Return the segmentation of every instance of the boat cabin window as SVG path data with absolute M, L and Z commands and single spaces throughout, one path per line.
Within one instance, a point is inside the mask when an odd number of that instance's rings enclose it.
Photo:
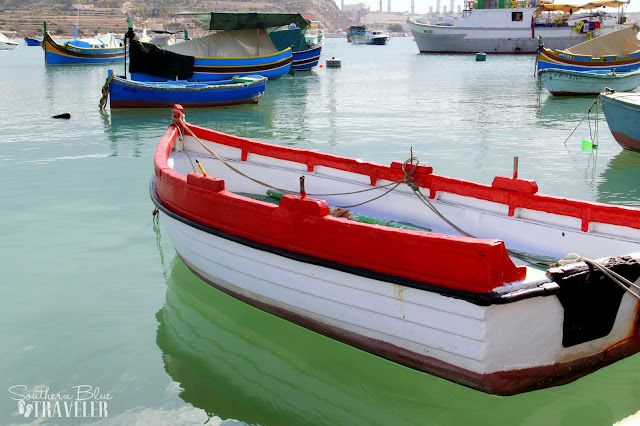
M 523 12 L 512 12 L 512 21 L 523 21 Z

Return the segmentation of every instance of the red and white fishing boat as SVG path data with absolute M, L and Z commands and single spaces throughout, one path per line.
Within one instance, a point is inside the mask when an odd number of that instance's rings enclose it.
M 216 288 L 261 309 L 384 358 L 489 393 L 508 395 L 565 383 L 640 351 L 638 279 L 640 272 L 640 209 L 567 199 L 538 194 L 536 182 L 516 177 L 496 177 L 490 186 L 433 174 L 432 168 L 417 164 L 417 159 L 383 165 L 240 138 L 186 123 L 180 105 L 175 105 L 174 120 L 158 144 L 150 193 L 178 254 L 195 274 Z M 548 259 L 562 259 L 570 253 L 579 253 L 559 266 L 548 267 Z

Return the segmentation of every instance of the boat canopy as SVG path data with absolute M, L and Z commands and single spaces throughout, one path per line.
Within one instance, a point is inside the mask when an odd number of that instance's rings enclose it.
M 623 56 L 636 51 L 640 50 L 640 42 L 637 37 L 638 27 L 635 25 L 631 27 L 627 27 L 605 34 L 599 36 L 595 38 L 576 45 L 564 50 L 569 53 L 576 55 L 589 55 L 595 57 L 599 57 L 607 55 L 614 55 Z
M 249 57 L 271 55 L 279 51 L 274 45 L 265 29 L 245 29 L 241 30 L 229 30 L 216 33 L 164 47 L 164 50 L 184 55 L 196 57 L 211 57 L 226 58 Z
M 129 69 L 130 73 L 144 73 L 164 78 L 185 80 L 193 76 L 194 57 L 182 55 L 162 49 L 154 44 L 142 42 L 136 39 L 132 39 L 130 46 L 130 60 Z
M 293 51 L 296 52 L 308 49 L 307 42 L 305 38 L 305 32 L 297 27 L 292 28 L 287 28 L 279 29 L 270 33 L 269 35 L 275 47 L 280 50 L 283 50 L 289 47 L 292 47 Z
M 581 9 L 585 9 L 589 10 L 604 7 L 616 8 L 627 5 L 630 0 L 593 0 L 585 4 L 550 3 L 540 3 L 539 9 L 546 11 L 559 11 L 568 13 L 571 12 L 575 12 Z
M 211 12 L 210 30 L 232 30 L 255 29 L 263 29 L 271 32 L 277 28 L 293 24 L 304 30 L 309 27 L 310 21 L 300 14 L 282 13 L 239 12 Z

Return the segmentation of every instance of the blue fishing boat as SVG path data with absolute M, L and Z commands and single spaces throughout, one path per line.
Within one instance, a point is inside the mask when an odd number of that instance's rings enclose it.
M 349 28 L 349 31 L 346 36 L 349 43 L 353 43 L 355 44 L 362 43 L 366 42 L 367 36 L 367 30 L 366 26 L 362 25 L 354 25 Z
M 41 46 L 43 38 L 42 36 L 35 37 L 31 37 L 25 36 L 24 39 L 27 46 Z
M 610 130 L 615 140 L 625 149 L 633 151 L 640 152 L 640 94 L 636 93 L 618 93 L 610 89 L 605 89 L 600 95 L 599 102 L 603 111 Z
M 113 33 L 107 34 L 90 39 L 77 39 L 71 40 L 63 44 L 58 44 L 51 36 L 48 32 L 45 32 L 42 44 L 45 54 L 45 63 L 48 65 L 67 65 L 90 64 L 111 63 L 124 62 L 128 48 L 125 48 L 124 43 L 116 38 Z
M 310 70 L 318 65 L 319 60 L 321 55 L 322 46 L 317 46 L 306 50 L 295 52 L 293 52 L 293 67 L 295 71 L 301 71 Z
M 216 12 L 210 14 L 211 18 L 209 29 L 217 31 L 216 33 L 161 48 L 134 40 L 131 45 L 130 72 L 133 80 L 144 81 L 162 81 L 178 79 L 193 81 L 227 80 L 233 77 L 259 74 L 270 80 L 280 78 L 292 71 L 293 49 L 289 47 L 279 50 L 270 39 L 269 32 L 276 28 L 291 24 L 306 26 L 309 22 L 299 14 L 240 12 Z
M 232 105 L 246 103 L 257 103 L 265 90 L 267 78 L 259 75 L 232 78 L 228 80 L 222 80 L 207 82 L 174 81 L 156 82 L 147 82 L 133 81 L 114 75 L 113 71 L 109 70 L 109 76 L 104 86 L 109 88 L 102 93 L 108 93 L 111 108 L 139 108 L 170 107 L 177 103 L 194 107 L 206 107 Z M 102 96 L 101 105 L 103 109 L 106 104 L 106 96 Z
M 299 71 L 310 70 L 318 65 L 322 49 L 321 45 L 310 44 L 306 38 L 306 27 L 301 27 L 297 25 L 290 25 L 290 26 L 273 31 L 269 34 L 274 46 L 278 49 L 284 49 L 291 46 L 293 53 L 293 67 L 295 71 Z M 299 16 L 303 19 L 307 19 L 306 18 Z

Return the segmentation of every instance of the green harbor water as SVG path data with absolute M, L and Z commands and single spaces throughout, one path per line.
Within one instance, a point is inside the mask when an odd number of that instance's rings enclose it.
M 244 424 L 279 425 L 612 425 L 640 411 L 640 355 L 632 356 L 569 384 L 510 397 L 491 396 L 378 358 L 254 309 L 215 290 L 196 278 L 178 258 L 162 223 L 154 226 L 148 188 L 156 145 L 170 122 L 170 110 L 99 110 L 100 91 L 110 68 L 122 75 L 123 65 L 45 67 L 42 49 L 21 44 L 18 51 L 0 51 L 0 239 L 0 326 L 2 341 L 0 348 L 0 425 L 47 424 L 151 425 Z M 411 151 L 436 173 L 486 183 L 496 175 L 512 175 L 513 157 L 519 156 L 519 177 L 536 180 L 542 193 L 640 207 L 640 154 L 623 151 L 612 137 L 602 114 L 593 107 L 594 98 L 553 98 L 535 82 L 533 56 L 488 56 L 486 62 L 475 62 L 475 55 L 419 55 L 413 38 L 393 38 L 387 46 L 351 46 L 343 39 L 327 39 L 321 62 L 332 57 L 341 58 L 342 68 L 322 68 L 269 82 L 259 105 L 185 110 L 188 122 L 255 139 L 387 164 L 408 159 Z M 24 417 L 19 411 L 16 394 L 41 396 L 90 394 L 109 404 L 103 416 Z M 581 151 L 582 139 L 596 140 L 598 150 Z M 54 120 L 53 115 L 70 112 L 71 120 Z

